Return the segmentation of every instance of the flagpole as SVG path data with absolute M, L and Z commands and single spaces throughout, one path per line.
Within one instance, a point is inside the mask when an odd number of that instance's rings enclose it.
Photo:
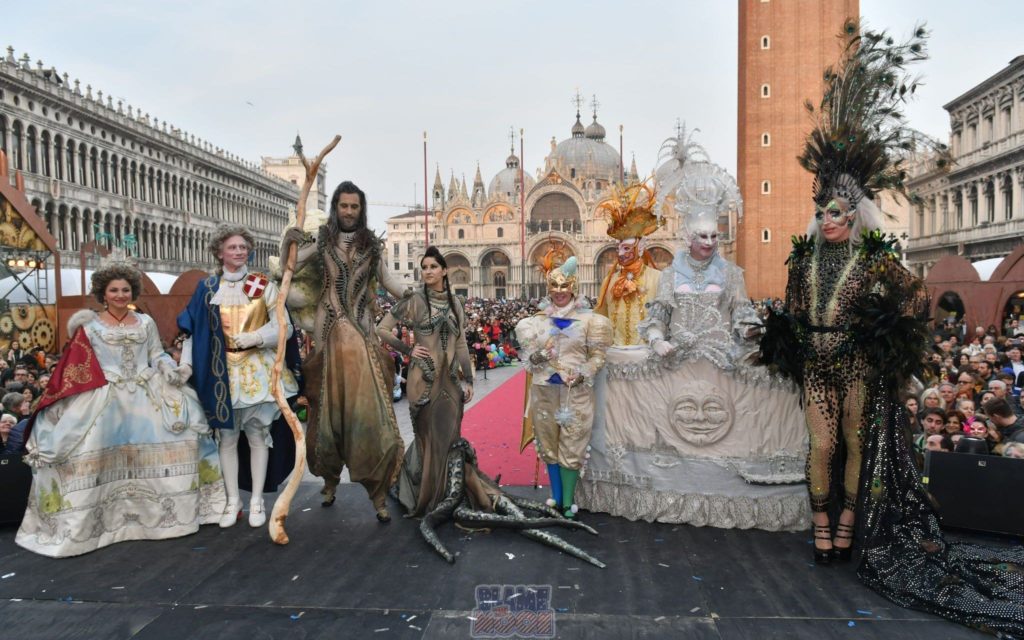
M 621 123 L 619 127 L 620 133 L 620 184 L 624 185 L 624 167 L 623 144 L 623 126 Z
M 427 184 L 427 177 L 428 173 L 427 162 L 427 132 L 423 131 L 423 161 L 424 183 L 424 199 L 423 206 L 424 210 L 425 242 L 425 249 L 430 246 L 429 237 L 429 220 L 427 200 L 428 189 Z
M 527 299 L 526 289 L 527 291 L 526 276 L 527 271 L 525 253 L 525 171 L 524 167 L 525 163 L 524 152 L 524 129 L 520 127 L 520 221 L 521 231 L 520 235 L 521 253 L 522 285 L 522 298 Z

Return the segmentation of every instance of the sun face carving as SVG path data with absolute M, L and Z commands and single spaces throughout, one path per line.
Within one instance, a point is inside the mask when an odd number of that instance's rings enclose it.
M 669 421 L 675 436 L 694 446 L 705 446 L 719 441 L 728 434 L 733 422 L 732 404 L 719 389 L 705 381 L 697 380 L 676 398 L 674 403 L 670 406 Z

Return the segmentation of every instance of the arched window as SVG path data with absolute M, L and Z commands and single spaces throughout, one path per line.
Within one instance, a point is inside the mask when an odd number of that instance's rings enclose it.
M 764 180 L 761 184 L 761 194 L 771 194 L 771 184 L 769 180 Z
M 35 127 L 29 126 L 27 129 L 26 141 L 27 169 L 30 173 L 39 173 L 37 150 L 37 133 Z
M 497 230 L 497 237 L 499 238 L 503 238 L 504 234 L 504 230 L 502 227 L 498 227 Z
M 458 239 L 464 239 L 465 237 L 465 232 L 463 229 L 459 229 L 458 232 Z
M 66 144 L 66 158 L 67 178 L 68 182 L 74 183 L 76 179 L 75 164 L 75 143 L 69 138 Z
M 99 162 L 98 151 L 96 148 L 92 148 L 90 152 L 90 157 L 89 161 L 91 184 L 94 188 L 100 188 L 99 171 Z
M 23 130 L 20 121 L 14 120 L 12 127 L 12 147 L 11 152 L 14 168 L 20 170 L 24 169 L 22 150 Z
M 63 156 L 64 142 L 62 136 L 58 134 L 54 138 L 53 150 L 54 162 L 54 171 L 55 177 L 59 180 L 64 180 L 64 161 Z
M 766 132 L 761 135 L 761 147 L 769 147 L 771 144 L 771 138 L 769 133 Z
M 761 96 L 762 98 L 766 98 L 770 97 L 770 85 L 768 84 L 765 84 L 761 85 Z
M 88 153 L 85 143 L 79 143 L 78 154 L 79 183 L 85 186 L 89 186 L 87 179 L 88 175 L 87 164 Z
M 41 162 L 43 175 L 50 177 L 52 176 L 52 166 L 50 157 L 51 147 L 51 141 L 49 132 L 45 131 L 41 134 L 40 141 Z
M 770 49 L 770 38 L 767 34 L 761 37 L 761 49 L 764 50 Z
M 110 186 L 109 175 L 109 160 L 107 151 L 103 151 L 100 156 L 100 175 L 101 181 L 100 188 L 104 191 L 109 191 Z
M 769 243 L 771 240 L 771 233 L 768 228 L 764 228 L 761 232 L 761 243 Z
M 7 118 L 0 114 L 0 150 L 7 152 Z

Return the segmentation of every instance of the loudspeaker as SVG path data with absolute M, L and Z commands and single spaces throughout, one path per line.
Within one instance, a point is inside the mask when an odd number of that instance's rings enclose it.
M 0 458 L 0 524 L 20 524 L 26 509 L 32 481 L 32 472 L 30 467 L 22 461 L 22 454 L 2 454 Z
M 1024 509 L 1021 509 L 1016 494 L 1019 488 L 1024 485 L 1024 460 L 991 455 L 926 451 L 923 482 L 937 504 L 940 521 L 943 526 L 1020 536 L 1024 537 Z

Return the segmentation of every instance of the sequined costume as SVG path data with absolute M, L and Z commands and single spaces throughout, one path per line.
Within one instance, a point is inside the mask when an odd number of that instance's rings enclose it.
M 325 492 L 332 497 L 345 465 L 349 470 L 351 480 L 363 485 L 379 514 L 384 510 L 387 490 L 394 484 L 402 461 L 403 445 L 390 397 L 392 374 L 374 327 L 375 291 L 379 283 L 397 297 L 402 297 L 405 288 L 390 276 L 381 258 L 381 243 L 375 240 L 365 251 L 356 247 L 353 233 L 340 231 L 335 242 L 330 241 L 326 226 L 322 226 L 315 241 L 310 238 L 298 249 L 296 272 L 308 263 L 320 267 L 323 284 L 316 312 L 314 339 L 315 349 L 303 365 L 310 410 L 307 431 L 309 470 L 325 480 Z
M 854 249 L 848 241 L 843 243 L 797 244 L 789 261 L 789 277 L 786 293 L 786 308 L 798 319 L 804 363 L 804 405 L 810 445 L 807 467 L 807 478 L 812 511 L 828 512 L 833 473 L 843 474 L 842 508 L 855 509 L 861 462 L 861 426 L 865 397 L 864 383 L 868 368 L 864 351 L 858 348 L 852 327 L 854 313 L 864 296 L 886 283 L 880 277 L 908 279 L 910 275 L 884 251 L 870 252 L 863 247 Z M 834 469 L 839 438 L 844 439 L 846 452 L 844 469 Z M 921 300 L 907 300 L 906 312 L 910 312 Z
M 809 135 L 799 162 L 814 175 L 815 214 L 808 231 L 811 239 L 797 239 L 790 259 L 786 314 L 769 315 L 761 345 L 762 358 L 803 382 L 812 447 L 808 470 L 814 518 L 814 559 L 823 565 L 852 558 L 850 542 L 862 550 L 856 574 L 869 586 L 897 604 L 927 611 L 1002 637 L 1024 637 L 1024 548 L 997 549 L 946 541 L 914 461 L 908 437 L 908 417 L 898 396 L 910 377 L 919 371 L 929 343 L 926 296 L 923 285 L 900 266 L 894 240 L 880 235 L 881 215 L 874 200 L 887 189 L 907 196 L 901 150 L 928 145 L 906 127 L 901 106 L 918 85 L 904 66 L 925 57 L 926 30 L 919 28 L 907 43 L 898 43 L 884 32 L 864 31 L 854 20 L 843 26 L 844 55 L 839 65 L 827 69 L 817 125 Z M 833 537 L 825 509 L 838 510 L 840 498 L 844 509 Z M 832 451 L 845 448 L 847 461 L 842 473 L 830 460 Z
M 412 358 L 407 378 L 407 389 L 415 441 L 408 448 L 398 483 L 398 497 L 410 516 L 421 516 L 431 511 L 445 495 L 446 479 L 445 463 L 452 445 L 460 438 L 463 412 L 463 393 L 459 376 L 472 385 L 473 373 L 466 340 L 462 338 L 460 329 L 466 322 L 460 297 L 454 299 L 457 308 L 451 308 L 447 292 L 430 290 L 427 296 L 418 291 L 398 302 L 378 325 L 378 335 L 396 350 L 408 354 L 412 349 L 390 332 L 399 323 L 412 328 L 415 344 L 425 346 L 431 353 L 429 358 Z

